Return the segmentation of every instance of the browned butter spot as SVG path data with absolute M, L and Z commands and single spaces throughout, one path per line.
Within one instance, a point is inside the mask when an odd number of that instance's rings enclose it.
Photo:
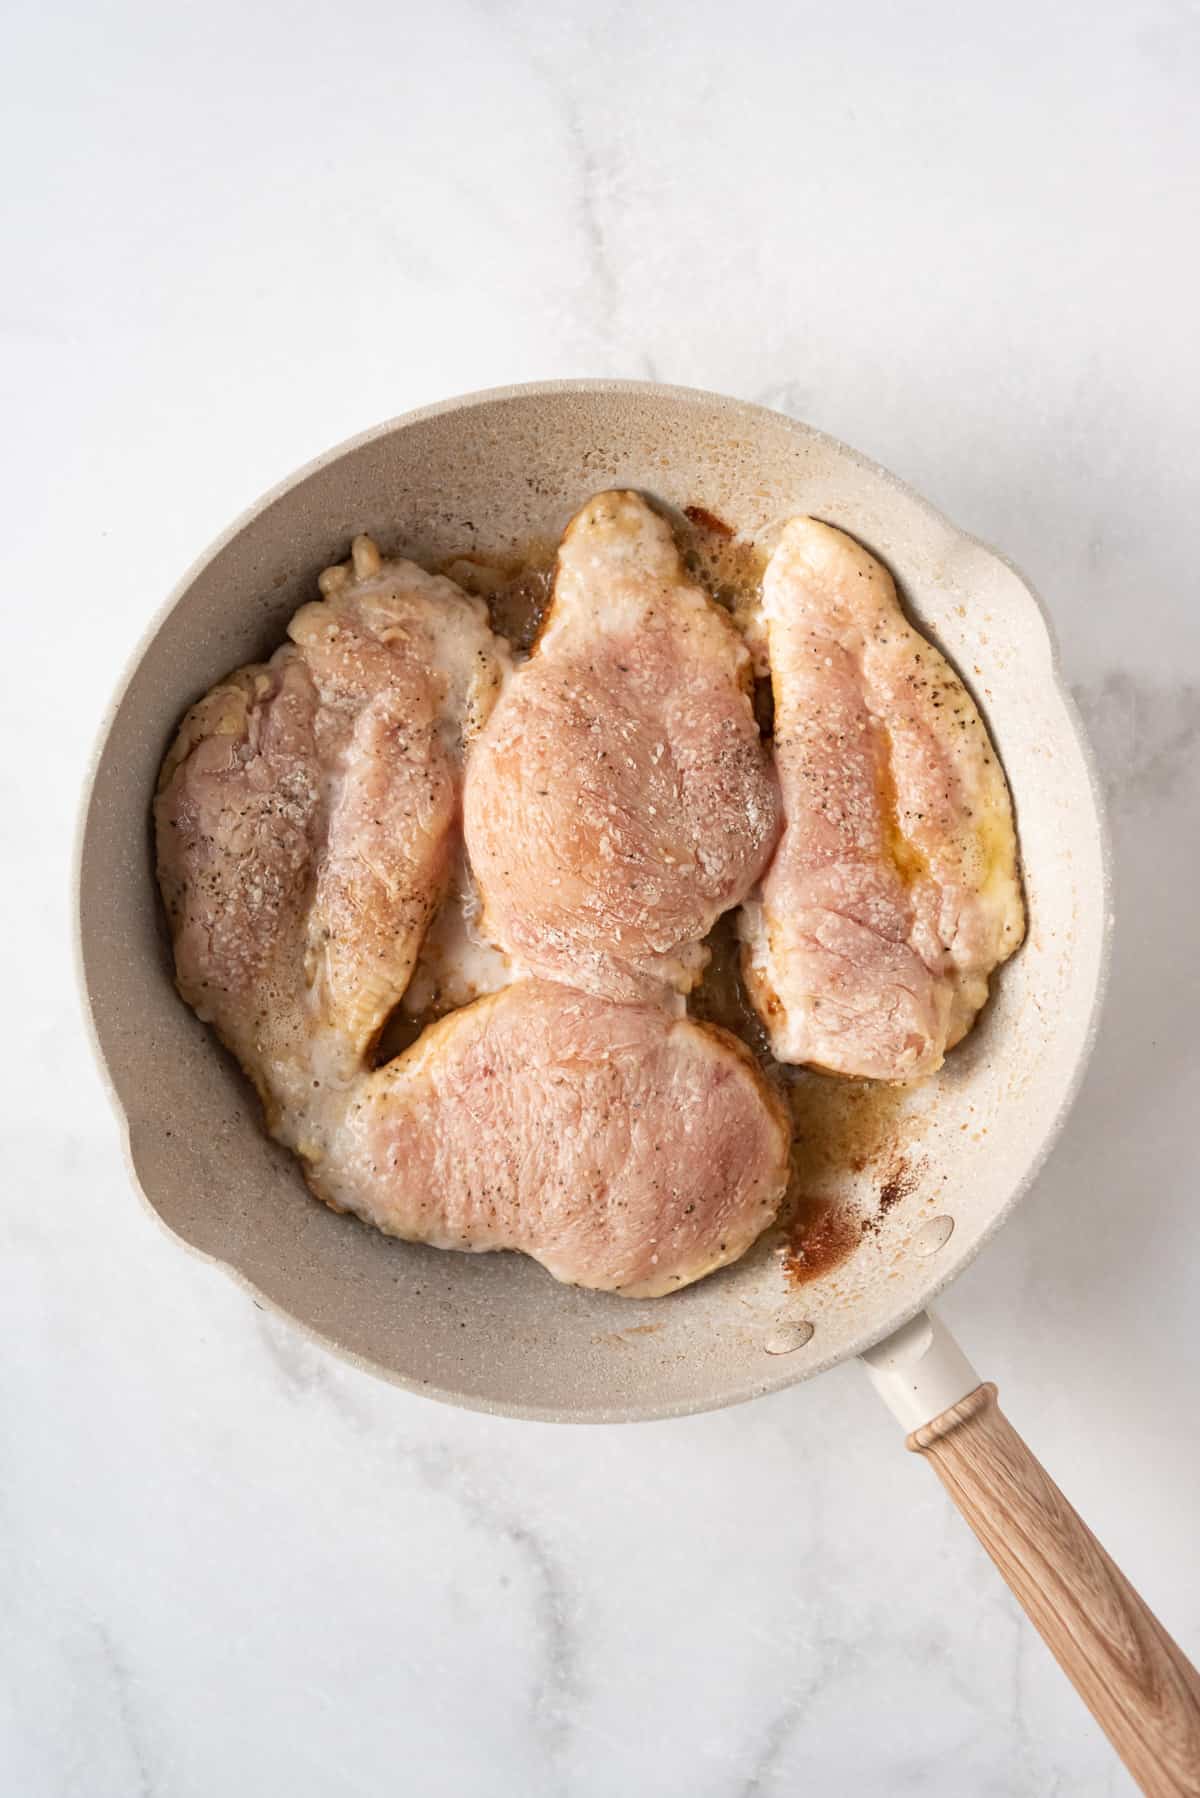
M 783 1251 L 783 1267 L 789 1282 L 797 1286 L 816 1280 L 849 1258 L 861 1240 L 864 1222 L 839 1200 L 801 1195 L 796 1200 Z
M 916 1191 L 920 1169 L 903 1157 L 896 1157 L 881 1175 L 873 1211 L 864 1212 L 841 1197 L 824 1198 L 805 1195 L 795 1198 L 782 1254 L 784 1270 L 791 1284 L 802 1285 L 821 1277 L 848 1259 L 865 1236 L 877 1233 L 885 1216 L 905 1197 Z M 850 1165 L 857 1168 L 865 1164 L 853 1160 Z
M 698 505 L 690 505 L 683 508 L 684 514 L 692 524 L 698 528 L 727 539 L 731 538 L 735 535 L 734 528 L 705 507 Z
M 899 1157 L 888 1171 L 879 1189 L 877 1222 L 898 1204 L 900 1200 L 916 1191 L 921 1167 L 919 1163 L 915 1165 Z

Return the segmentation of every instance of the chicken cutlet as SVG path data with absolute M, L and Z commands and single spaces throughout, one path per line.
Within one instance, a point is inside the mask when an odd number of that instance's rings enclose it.
M 723 1030 L 693 1022 L 658 1004 L 621 1004 L 528 977 L 429 1026 L 410 1050 L 358 1082 L 328 1111 L 319 1146 L 310 1142 L 306 1175 L 316 1195 L 396 1236 L 457 1250 L 519 1250 L 539 1261 L 560 1281 L 644 1298 L 675 1291 L 741 1256 L 775 1216 L 789 1176 L 790 1129 L 785 1113 L 745 1046 Z
M 466 843 L 483 902 L 482 928 L 508 955 L 539 976 L 617 1000 L 647 999 L 670 985 L 686 991 L 705 964 L 700 942 L 720 914 L 741 902 L 766 865 L 778 831 L 778 794 L 753 711 L 750 657 L 729 617 L 687 576 L 669 524 L 635 492 L 597 494 L 571 521 L 560 546 L 550 610 L 529 660 L 515 673 L 468 758 L 464 803 Z
M 809 517 L 789 522 L 769 561 L 763 584 L 762 619 L 775 703 L 774 755 L 782 792 L 784 830 L 759 892 L 741 914 L 744 978 L 778 1060 L 876 1080 L 907 1081 L 932 1072 L 969 1029 L 987 996 L 989 975 L 1018 947 L 1025 927 L 1011 805 L 1003 772 L 974 702 L 943 656 L 905 619 L 890 574 L 852 538 Z
M 463 748 L 483 722 L 501 683 L 507 653 L 489 629 L 483 603 L 407 561 L 384 562 L 373 541 L 356 538 L 352 559 L 321 576 L 322 600 L 303 606 L 290 621 L 288 642 L 266 664 L 242 668 L 190 710 L 162 768 L 155 808 L 159 878 L 174 941 L 177 983 L 183 996 L 217 1031 L 259 1089 L 272 1122 L 282 1109 L 301 1110 L 314 1084 L 354 1076 L 407 984 L 423 937 L 453 870 L 459 827 Z

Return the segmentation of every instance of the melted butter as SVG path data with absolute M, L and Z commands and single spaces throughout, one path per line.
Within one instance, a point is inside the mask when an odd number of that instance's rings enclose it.
M 758 604 L 768 555 L 755 541 L 737 535 L 733 528 L 703 506 L 693 505 L 683 509 L 691 528 L 690 541 L 683 545 L 685 563 L 690 573 L 706 587 L 716 601 L 737 617 Z
M 683 509 L 690 528 L 689 540 L 682 542 L 686 569 L 733 618 L 748 645 L 758 677 L 766 676 L 765 640 L 760 625 L 760 602 L 768 552 L 752 540 L 737 535 L 733 528 L 703 506 L 691 505 Z
M 517 557 L 492 557 L 473 552 L 452 556 L 441 564 L 438 571 L 487 603 L 492 630 L 506 639 L 518 656 L 527 655 L 537 638 L 551 601 L 557 545 L 546 539 L 532 539 Z
M 716 924 L 705 941 L 711 957 L 689 999 L 689 1014 L 698 1021 L 714 1024 L 730 1032 L 744 1042 L 776 1086 L 782 1088 L 782 1070 L 771 1054 L 766 1030 L 750 1001 L 741 972 L 741 945 L 737 937 L 735 917 L 727 912 Z
M 1015 836 L 1008 804 L 988 803 L 979 808 L 973 820 L 975 845 L 979 860 L 979 884 L 985 896 L 992 896 L 1002 881 L 1006 885 L 1011 882 L 1016 858 Z
M 885 725 L 877 724 L 880 743 L 876 767 L 876 785 L 880 808 L 883 848 L 905 887 L 910 889 L 929 873 L 929 863 L 920 848 L 904 832 L 900 824 L 897 795 L 891 764 L 891 739 Z

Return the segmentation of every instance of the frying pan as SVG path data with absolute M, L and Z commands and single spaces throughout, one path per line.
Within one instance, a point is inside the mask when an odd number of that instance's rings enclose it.
M 1106 968 L 1110 888 L 1105 834 L 1095 776 L 1041 607 L 1014 567 L 948 522 L 886 471 L 810 427 L 757 407 L 695 391 L 633 382 L 578 382 L 495 390 L 408 414 L 317 460 L 254 506 L 185 577 L 144 639 L 105 726 L 85 806 L 78 869 L 80 948 L 86 1000 L 139 1187 L 168 1229 L 332 1347 L 408 1388 L 476 1409 L 547 1420 L 629 1421 L 717 1408 L 792 1384 L 855 1354 L 943 1481 L 1146 1792 L 1200 1794 L 1200 1681 L 997 1409 L 994 1396 L 927 1308 L 1028 1190 L 1064 1120 L 1091 1047 Z M 185 708 L 231 667 L 270 653 L 290 616 L 359 530 L 428 565 L 468 551 L 502 561 L 556 535 L 588 495 L 610 486 L 643 488 L 675 508 L 700 507 L 760 543 L 789 515 L 806 511 L 847 530 L 890 566 L 911 612 L 972 685 L 1009 775 L 1018 821 L 1030 930 L 975 1029 L 931 1083 L 888 1096 L 863 1153 L 814 1173 L 869 1220 L 851 1257 L 798 1287 L 769 1239 L 731 1268 L 667 1300 L 634 1301 L 556 1285 L 535 1263 L 510 1255 L 460 1255 L 392 1241 L 311 1201 L 291 1158 L 263 1135 L 253 1095 L 237 1070 L 177 996 L 152 873 L 148 808 L 160 760 Z M 872 1182 L 884 1182 L 890 1206 L 872 1211 Z

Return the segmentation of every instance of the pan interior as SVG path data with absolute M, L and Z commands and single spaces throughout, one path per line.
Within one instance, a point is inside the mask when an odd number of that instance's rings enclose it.
M 614 383 L 529 388 L 470 398 L 395 422 L 321 461 L 256 508 L 186 580 L 136 663 L 100 751 L 81 847 L 80 922 L 85 981 L 100 1049 L 127 1124 L 131 1158 L 141 1189 L 166 1226 L 328 1342 L 401 1383 L 469 1406 L 562 1419 L 652 1417 L 736 1402 L 809 1375 L 874 1342 L 930 1298 L 970 1258 L 1030 1180 L 1069 1100 L 1087 1045 L 1103 962 L 1107 901 L 1102 836 L 1089 768 L 1039 607 L 1018 575 L 881 470 L 808 427 L 748 405 L 682 390 Z M 432 564 L 466 548 L 507 559 L 532 540 L 554 538 L 587 495 L 612 485 L 641 488 L 678 508 L 702 507 L 762 544 L 788 515 L 806 510 L 857 536 L 893 570 L 910 610 L 971 684 L 1004 761 L 1017 810 L 1029 920 L 1028 942 L 1000 975 L 979 1025 L 932 1083 L 876 1101 L 813 1096 L 813 1182 L 855 1181 L 868 1223 L 849 1259 L 797 1287 L 769 1240 L 732 1268 L 668 1300 L 638 1302 L 561 1287 L 523 1257 L 455 1255 L 391 1241 L 311 1201 L 290 1158 L 263 1136 L 250 1088 L 175 993 L 153 878 L 147 811 L 160 759 L 183 710 L 225 671 L 276 646 L 289 616 L 356 531 L 371 531 L 388 549 Z M 842 1127 L 857 1104 L 862 1167 L 833 1176 L 819 1158 L 820 1132 Z

